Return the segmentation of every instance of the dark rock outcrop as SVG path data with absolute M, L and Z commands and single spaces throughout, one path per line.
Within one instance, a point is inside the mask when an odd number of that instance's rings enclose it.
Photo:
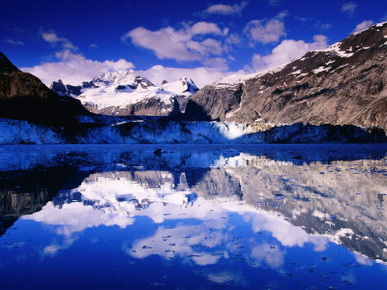
M 91 85 L 89 83 L 85 82 L 80 86 L 64 85 L 62 81 L 63 80 L 57 79 L 59 80 L 55 82 L 55 81 L 51 84 L 50 89 L 56 93 L 57 95 L 67 97 L 75 97 L 81 94 L 82 87 L 83 88 L 87 87 L 91 87 Z
M 20 119 L 56 127 L 73 127 L 78 124 L 77 115 L 89 114 L 84 108 L 78 100 L 58 96 L 48 88 L 36 77 L 28 73 L 21 72 L 8 60 L 4 54 L 0 53 L 0 118 Z

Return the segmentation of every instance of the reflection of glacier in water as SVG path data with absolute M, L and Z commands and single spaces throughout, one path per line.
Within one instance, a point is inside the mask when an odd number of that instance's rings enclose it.
M 78 153 L 64 163 L 63 156 L 55 152 L 43 162 L 54 168 L 64 165 L 75 168 L 76 176 L 84 176 L 59 190 L 59 194 L 35 213 L 23 216 L 20 222 L 37 222 L 50 229 L 51 235 L 41 244 L 40 253 L 47 259 L 55 259 L 70 251 L 84 241 L 84 235 L 94 229 L 108 229 L 115 226 L 130 235 L 121 241 L 119 249 L 128 258 L 138 261 L 159 257 L 168 264 L 177 262 L 212 283 L 245 287 L 251 287 L 255 269 L 259 268 L 274 271 L 280 288 L 287 284 L 295 276 L 309 281 L 309 285 L 326 286 L 343 283 L 361 285 L 359 279 L 364 278 L 359 271 L 371 267 L 378 277 L 386 278 L 385 265 L 387 258 L 387 211 L 384 202 L 387 190 L 385 150 L 365 151 L 368 155 L 355 157 L 343 147 L 342 154 L 336 160 L 332 157 L 339 149 L 333 146 L 321 149 L 331 152 L 322 159 L 315 153 L 294 147 L 285 150 L 286 146 L 273 153 L 267 148 L 257 150 L 259 154 L 246 150 L 219 148 L 215 151 L 201 150 L 179 150 L 168 147 L 158 151 L 152 147 L 138 155 L 120 150 L 107 156 L 102 154 L 92 160 L 84 156 L 85 152 Z M 153 285 L 171 286 L 169 278 L 159 282 L 147 281 Z M 29 167 L 42 165 L 38 159 L 27 161 Z M 353 253 L 351 259 L 341 246 L 342 245 Z M 18 164 L 24 171 L 26 164 Z M 99 237 L 92 240 L 98 244 Z M 275 287 L 267 281 L 266 286 Z M 375 272 L 375 267 L 383 268 Z

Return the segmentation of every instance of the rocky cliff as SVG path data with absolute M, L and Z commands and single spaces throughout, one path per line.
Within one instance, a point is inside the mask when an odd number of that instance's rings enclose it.
M 285 66 L 249 77 L 245 80 L 230 82 L 230 77 L 205 87 L 192 96 L 187 106 L 186 113 L 189 119 L 229 121 L 276 125 L 300 123 L 316 125 L 328 124 L 335 125 L 352 125 L 369 128 L 378 127 L 387 132 L 387 22 L 372 27 L 359 33 L 352 34 L 347 38 L 323 50 L 309 52 L 303 57 Z

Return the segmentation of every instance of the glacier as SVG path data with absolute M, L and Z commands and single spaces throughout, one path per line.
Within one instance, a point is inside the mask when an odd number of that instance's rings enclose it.
M 227 122 L 185 121 L 162 118 L 148 117 L 129 118 L 119 117 L 88 116 L 80 119 L 80 128 L 75 128 L 71 134 L 62 128 L 51 128 L 43 125 L 31 123 L 22 120 L 0 119 L 0 144 L 63 144 L 67 143 L 84 144 L 175 144 L 179 143 L 186 144 L 252 144 L 275 143 L 320 143 L 333 142 L 344 143 L 359 142 L 363 143 L 386 142 L 387 138 L 384 130 L 362 128 L 354 126 L 334 126 L 330 125 L 314 126 L 300 123 L 277 126 L 267 124 Z

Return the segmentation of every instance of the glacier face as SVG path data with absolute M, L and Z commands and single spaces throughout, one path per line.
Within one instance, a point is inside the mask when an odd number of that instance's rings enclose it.
M 14 120 L 10 119 L 0 118 L 0 144 L 54 144 L 65 143 L 66 139 L 59 133 L 48 127 L 43 125 L 39 125 L 22 120 Z
M 337 142 L 341 143 L 362 142 L 386 142 L 387 138 L 384 132 L 380 130 L 368 130 L 353 126 L 334 126 L 326 125 L 320 126 L 304 125 L 300 123 L 291 125 L 274 126 L 249 123 L 189 121 L 181 121 L 158 118 L 148 118 L 144 117 L 134 118 L 89 116 L 80 118 L 81 127 L 70 134 L 64 130 L 51 128 L 18 120 L 0 119 L 0 129 L 2 133 L 0 140 L 0 144 L 47 144 L 70 143 L 93 144 L 174 144 L 178 143 L 189 144 L 236 144 L 287 143 L 314 143 Z

